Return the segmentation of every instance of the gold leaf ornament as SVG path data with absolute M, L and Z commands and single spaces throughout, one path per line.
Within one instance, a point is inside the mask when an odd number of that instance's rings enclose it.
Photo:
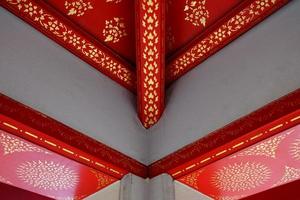
M 79 0 L 75 1 L 71 1 L 73 2 L 65 1 L 65 7 L 68 11 L 67 15 L 75 15 L 79 17 L 79 16 L 83 16 L 87 10 L 89 10 L 93 9 L 91 2 L 86 2 L 83 0 Z
M 123 37 L 127 35 L 126 31 L 126 27 L 123 18 L 115 17 L 111 20 L 106 20 L 105 23 L 105 27 L 103 30 L 104 41 L 107 42 L 117 43 Z
M 186 15 L 185 20 L 190 22 L 195 26 L 201 26 L 201 25 L 205 27 L 206 25 L 207 20 L 209 17 L 209 12 L 206 7 L 206 0 L 186 0 L 186 4 L 184 8 L 184 11 Z

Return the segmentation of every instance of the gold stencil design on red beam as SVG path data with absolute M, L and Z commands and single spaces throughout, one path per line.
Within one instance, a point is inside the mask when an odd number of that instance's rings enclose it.
M 274 187 L 288 183 L 296 180 L 300 179 L 300 169 L 295 168 L 287 166 L 285 166 L 285 170 L 284 174 L 280 180 L 280 181 L 276 183 L 273 187 Z
M 105 27 L 103 30 L 103 35 L 105 39 L 104 41 L 107 42 L 117 43 L 121 38 L 127 36 L 125 22 L 124 23 L 124 18 L 114 17 L 113 19 L 109 20 L 105 20 Z
M 295 140 L 290 147 L 290 151 L 289 152 L 293 158 L 297 161 L 299 161 L 300 159 L 300 140 L 299 138 Z
M 15 137 L 12 137 L 6 134 L 5 135 L 1 129 L 0 132 L 0 145 L 3 146 L 4 154 L 5 155 L 14 154 L 12 153 L 21 152 L 39 152 L 43 153 L 50 154 L 50 153 L 39 148 L 23 141 Z
M 186 14 L 185 20 L 190 22 L 195 26 L 206 26 L 207 19 L 209 18 L 209 12 L 207 8 L 206 7 L 206 0 L 186 0 L 186 4 L 184 8 L 185 16 Z
M 231 157 L 245 156 L 249 156 L 253 155 L 258 156 L 265 156 L 273 158 L 276 158 L 276 152 L 281 141 L 286 138 L 286 136 L 292 132 L 294 131 L 290 131 L 285 134 L 281 135 L 275 137 L 262 142 L 261 143 L 249 148 L 234 156 Z
M 97 189 L 99 189 L 103 188 L 116 181 L 117 180 L 113 178 L 104 174 L 99 172 L 92 169 L 91 168 L 91 172 L 94 174 L 98 181 Z
M 172 61 L 170 66 L 168 66 L 167 70 L 168 78 L 172 79 L 177 76 L 186 71 L 192 64 L 198 60 L 204 59 L 207 54 L 212 50 L 216 48 L 223 42 L 237 32 L 252 22 L 258 17 L 263 14 L 265 10 L 276 4 L 278 0 L 256 0 L 237 14 L 231 18 L 221 26 L 217 29 L 208 35 L 180 56 L 176 58 Z
M 32 0 L 5 0 L 11 5 L 16 6 L 19 11 L 29 15 L 28 16 L 36 25 L 40 26 L 45 30 L 50 33 L 57 38 L 66 42 L 74 48 L 78 52 L 89 60 L 93 61 L 97 65 L 97 69 L 103 70 L 103 71 L 108 73 L 115 79 L 124 83 L 129 87 L 135 88 L 134 84 L 135 74 L 131 70 L 120 63 L 115 61 L 111 56 L 106 53 L 94 44 L 87 40 L 83 38 L 60 20 L 45 10 L 38 4 Z
M 51 161 L 43 161 L 40 160 L 36 161 L 29 161 L 21 164 L 16 170 L 18 177 L 26 183 L 36 188 L 47 190 L 56 190 L 54 191 L 69 189 L 74 187 L 79 181 L 79 177 L 77 173 L 73 170 L 65 166 L 55 162 Z
M 84 15 L 86 11 L 94 9 L 90 1 L 85 2 L 84 0 L 77 0 L 75 1 L 65 1 L 65 7 L 68 11 L 67 15 L 74 15 L 79 17 Z
M 145 128 L 148 128 L 155 124 L 159 119 L 164 106 L 164 84 L 162 80 L 164 79 L 164 38 L 162 16 L 164 13 L 162 2 L 161 0 L 143 0 L 138 3 L 139 7 L 140 21 L 138 24 L 140 33 L 140 43 L 137 48 L 140 55 L 138 63 L 138 76 L 140 88 L 138 92 L 138 110 L 141 121 Z
M 270 179 L 271 175 L 271 170 L 263 164 L 254 162 L 241 162 L 227 165 L 216 171 L 212 177 L 211 181 L 215 187 L 223 191 L 236 192 L 248 190 L 253 189 L 257 187 L 262 185 Z
M 183 183 L 188 185 L 198 190 L 199 190 L 198 183 L 198 178 L 201 174 L 203 171 L 204 170 L 199 170 L 193 173 L 191 173 L 179 179 L 179 181 L 183 182 Z

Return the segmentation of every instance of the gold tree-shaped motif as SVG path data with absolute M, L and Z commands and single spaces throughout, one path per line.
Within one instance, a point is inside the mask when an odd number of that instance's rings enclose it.
M 105 27 L 103 30 L 103 35 L 105 38 L 104 42 L 111 42 L 115 43 L 119 41 L 120 39 L 121 38 L 127 35 L 124 20 L 123 18 L 114 17 L 112 20 L 106 20 L 105 23 Z
M 205 26 L 208 18 L 209 18 L 209 12 L 206 7 L 206 0 L 198 0 L 200 1 L 194 0 L 186 0 L 186 4 L 184 10 L 184 11 L 186 15 L 185 19 L 186 21 L 190 21 L 194 26 L 198 26 L 202 25 Z
M 92 2 L 84 2 L 84 0 L 79 0 L 71 2 L 65 1 L 65 7 L 68 11 L 68 13 L 66 14 L 70 15 L 83 16 L 87 10 L 89 10 L 93 9 L 93 7 L 91 3 Z

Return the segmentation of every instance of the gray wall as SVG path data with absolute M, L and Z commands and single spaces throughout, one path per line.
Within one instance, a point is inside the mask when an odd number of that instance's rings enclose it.
M 149 153 L 151 162 L 159 159 L 219 128 L 231 122 L 296 89 L 300 87 L 300 1 L 297 0 L 292 2 L 288 5 L 210 58 L 195 69 L 190 72 L 174 84 L 168 91 L 168 102 L 166 110 L 159 124 L 151 130 L 151 149 Z
M 147 131 L 142 128 L 136 116 L 135 97 L 130 93 L 95 70 L 29 26 L 1 8 L 0 13 L 0 21 L 1 27 L 6 27 L 0 29 L 0 92 L 5 94 L 50 116 L 142 162 L 148 164 L 165 156 L 242 116 L 300 87 L 300 25 L 300 1 L 293 1 L 288 5 L 216 54 L 179 80 L 168 90 L 168 100 L 166 110 L 160 122 L 154 127 Z
M 135 97 L 125 89 L 109 79 L 37 31 L 2 8 L 0 8 L 0 92 L 40 111 L 118 150 L 142 162 L 147 162 L 147 135 L 143 134 L 143 130 L 136 116 L 135 101 Z

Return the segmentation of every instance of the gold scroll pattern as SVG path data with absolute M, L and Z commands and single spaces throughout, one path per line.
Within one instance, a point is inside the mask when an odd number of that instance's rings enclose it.
M 84 15 L 87 10 L 92 10 L 93 8 L 91 2 L 86 2 L 83 0 L 75 0 L 77 1 L 68 2 L 70 1 L 65 1 L 65 9 L 68 10 L 67 16 L 68 15 L 74 15 L 79 17 Z
M 213 175 L 211 179 L 213 185 L 217 188 L 223 191 L 238 192 L 252 189 L 262 185 L 270 179 L 271 175 L 271 171 L 268 167 L 261 163 L 255 162 L 238 162 L 240 163 L 229 164 L 216 171 Z
M 142 81 L 142 86 L 145 90 L 144 95 L 141 100 L 144 106 L 142 111 L 145 116 L 144 125 L 147 128 L 154 124 L 158 121 L 159 117 L 159 108 L 160 96 L 158 95 L 159 85 L 159 81 L 157 78 L 160 72 L 159 67 L 159 44 L 158 27 L 160 26 L 158 18 L 157 12 L 159 12 L 159 4 L 158 0 L 142 0 L 142 5 L 141 5 L 144 15 L 142 16 L 141 23 L 144 30 L 141 36 L 141 40 L 143 44 L 142 54 L 144 62 L 142 72 L 145 78 Z
M 185 71 L 187 66 L 202 58 L 211 50 L 215 48 L 224 41 L 224 40 L 243 28 L 253 21 L 257 17 L 261 15 L 267 8 L 273 6 L 277 0 L 256 0 L 237 14 L 231 18 L 226 22 L 219 28 L 210 34 L 193 47 L 186 52 L 174 61 L 170 67 L 168 72 L 171 76 L 175 76 Z
M 26 183 L 36 188 L 47 190 L 55 191 L 68 189 L 70 188 L 74 188 L 79 181 L 79 177 L 77 173 L 73 170 L 65 166 L 55 162 L 51 161 L 43 161 L 39 160 L 37 161 L 28 161 L 20 164 L 16 170 L 16 172 L 19 178 Z
M 115 181 L 116 179 L 113 178 L 107 175 L 96 171 L 92 169 L 90 171 L 94 174 L 97 179 L 98 183 L 97 184 L 97 189 L 100 189 L 107 186 Z
M 131 71 L 119 63 L 116 62 L 107 54 L 90 42 L 86 40 L 69 28 L 62 22 L 60 20 L 53 16 L 34 2 L 30 0 L 5 0 L 10 4 L 16 6 L 20 12 L 27 14 L 35 23 L 37 25 L 41 26 L 45 30 L 52 33 L 56 38 L 61 39 L 71 45 L 75 49 L 79 52 L 85 57 L 97 64 L 97 67 L 102 70 L 110 72 L 112 76 L 121 80 L 128 85 L 133 86 L 133 82 L 134 76 Z
M 127 35 L 126 30 L 125 24 L 124 22 L 124 18 L 115 17 L 111 20 L 105 20 L 105 27 L 103 30 L 103 35 L 105 39 L 104 41 L 107 42 L 117 43 L 121 38 Z
M 207 8 L 206 7 L 206 0 L 186 0 L 186 4 L 184 8 L 185 16 L 186 14 L 185 20 L 190 22 L 195 26 L 206 26 L 207 19 L 209 18 L 209 12 Z
M 4 133 L 0 130 L 0 143 L 3 148 L 4 153 L 2 154 L 7 155 L 12 154 L 18 152 L 38 152 L 43 153 L 50 154 L 50 153 L 40 148 L 25 142 L 17 138 L 13 137 L 10 136 Z

